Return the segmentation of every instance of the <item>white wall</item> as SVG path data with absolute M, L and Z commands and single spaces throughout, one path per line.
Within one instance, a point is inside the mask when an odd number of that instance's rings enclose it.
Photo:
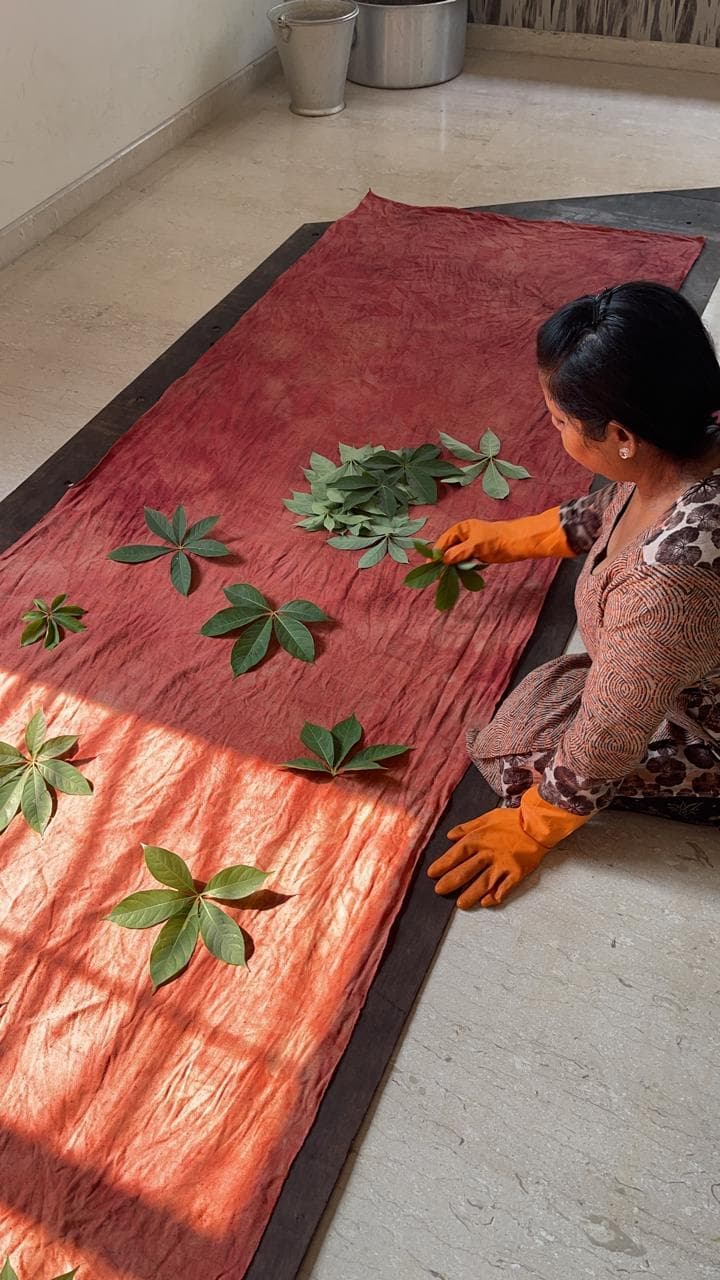
M 0 42 L 0 228 L 77 179 L 266 52 L 273 44 L 264 0 L 3 0 Z

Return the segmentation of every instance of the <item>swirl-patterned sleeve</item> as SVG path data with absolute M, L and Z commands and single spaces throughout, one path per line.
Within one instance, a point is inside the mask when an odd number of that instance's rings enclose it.
M 600 534 L 604 513 L 618 491 L 618 484 L 608 484 L 578 499 L 570 500 L 561 505 L 559 514 L 560 522 L 571 550 L 577 555 L 585 554 L 590 550 Z
M 613 801 L 616 784 L 637 767 L 662 722 L 677 705 L 682 693 L 707 676 L 708 671 L 720 665 L 720 593 L 717 574 L 706 568 L 639 564 L 608 592 L 599 647 L 586 678 L 580 706 L 544 772 L 539 791 L 546 800 L 575 814 L 589 815 Z

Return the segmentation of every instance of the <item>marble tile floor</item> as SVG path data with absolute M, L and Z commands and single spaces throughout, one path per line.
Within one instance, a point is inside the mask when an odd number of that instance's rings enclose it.
M 720 922 L 720 832 L 643 817 L 607 813 L 579 832 L 498 912 L 455 914 L 300 1274 L 299 1280 L 432 1280 L 609 1280 L 634 1274 L 658 1280 L 710 1280 L 720 1277 Z M 704 311 L 705 324 L 720 345 L 720 283 Z M 567 650 L 584 651 L 576 630 Z
M 720 1275 L 720 1126 L 718 978 L 720 834 L 611 814 L 582 831 L 503 912 L 455 917 L 303 1270 L 303 1280 L 487 1280 L 503 1275 L 532 1280 L 599 1280 L 641 1274 L 660 1280 L 709 1280 Z M 336 217 L 352 207 L 368 188 L 408 202 L 464 204 L 711 185 L 720 170 L 720 77 L 496 53 L 477 55 L 454 84 L 410 94 L 381 93 L 350 86 L 348 111 L 333 121 L 302 121 L 288 114 L 282 82 L 273 81 L 0 273 L 0 495 L 7 493 L 303 222 Z M 720 292 L 707 310 L 720 330 Z
M 660 1280 L 713 1280 L 720 1275 L 720 1069 L 718 945 L 720 938 L 720 838 L 716 833 L 636 816 L 608 815 L 591 823 L 567 850 L 550 855 L 539 876 L 497 913 L 456 914 L 447 933 L 379 1097 L 300 1275 L 305 1280 L 607 1280 L 635 1275 Z
M 480 204 L 525 199 L 712 185 L 720 171 L 720 76 L 485 51 L 469 57 L 465 74 L 451 84 L 414 92 L 382 92 L 348 85 L 348 111 L 333 119 L 307 121 L 290 115 L 282 80 L 272 80 L 0 273 L 0 495 L 7 493 L 303 222 L 337 217 L 355 205 L 369 187 L 386 196 L 416 203 Z

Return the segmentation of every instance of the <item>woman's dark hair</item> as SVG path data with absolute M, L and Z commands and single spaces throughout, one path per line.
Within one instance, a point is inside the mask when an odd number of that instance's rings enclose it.
M 604 439 L 609 422 L 616 421 L 633 434 L 679 459 L 700 456 L 711 444 L 717 428 L 713 415 L 720 411 L 720 366 L 709 336 L 693 306 L 675 290 L 660 284 L 641 281 L 617 286 L 564 305 L 543 324 L 537 335 L 537 353 L 539 368 L 553 401 L 569 416 L 581 422 L 585 435 L 595 440 Z

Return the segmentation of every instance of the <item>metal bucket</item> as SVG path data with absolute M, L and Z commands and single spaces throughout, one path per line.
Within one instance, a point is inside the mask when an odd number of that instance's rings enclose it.
M 413 88 L 442 83 L 459 75 L 463 68 L 467 27 L 467 0 L 431 0 L 423 3 L 407 0 L 359 0 L 357 34 L 350 60 L 348 77 L 352 82 L 379 88 Z
M 345 103 L 345 88 L 348 64 L 358 10 L 355 0 L 286 0 L 272 7 L 268 14 L 291 97 L 290 109 L 298 115 L 309 116 L 333 115 L 343 110 Z

